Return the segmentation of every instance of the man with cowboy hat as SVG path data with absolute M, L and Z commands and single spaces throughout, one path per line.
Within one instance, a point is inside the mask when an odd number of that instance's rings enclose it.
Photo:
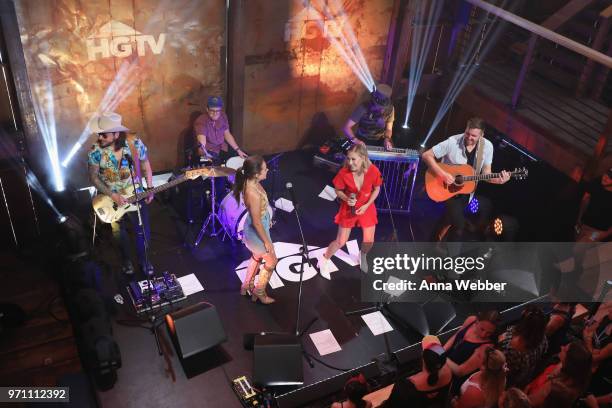
M 152 169 L 148 159 L 147 148 L 141 140 L 133 136 L 127 136 L 128 129 L 122 125 L 120 115 L 113 112 L 106 112 L 95 118 L 90 124 L 90 129 L 99 136 L 97 142 L 93 144 L 88 154 L 88 166 L 90 180 L 99 192 L 110 197 L 119 205 L 125 205 L 126 201 L 122 194 L 129 194 L 132 190 L 132 182 L 131 173 L 133 168 L 137 192 L 144 191 L 141 181 L 141 174 L 145 176 L 147 186 L 152 188 Z M 130 258 L 130 248 L 127 227 L 128 218 L 132 222 L 136 235 L 136 246 L 138 258 L 142 269 L 145 275 L 153 275 L 153 267 L 146 260 L 146 246 L 150 236 L 150 230 L 147 205 L 140 205 L 140 210 L 142 225 L 139 226 L 138 213 L 133 211 L 127 214 L 117 222 L 111 224 L 114 238 L 118 239 L 121 252 L 123 272 L 131 275 L 134 271 Z M 152 200 L 154 195 L 149 195 L 144 201 L 148 205 Z

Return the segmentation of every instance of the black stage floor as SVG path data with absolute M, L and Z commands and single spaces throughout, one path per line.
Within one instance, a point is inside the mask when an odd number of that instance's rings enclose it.
M 211 367 L 199 365 L 199 374 L 188 379 L 175 354 L 170 360 L 177 377 L 174 383 L 166 369 L 166 362 L 158 355 L 154 336 L 146 330 L 117 323 L 135 315 L 130 305 L 115 305 L 114 335 L 120 346 L 123 364 L 113 389 L 97 393 L 102 406 L 115 407 L 240 407 L 239 402 L 229 385 L 229 380 L 244 375 L 253 376 L 253 352 L 243 349 L 243 334 L 263 331 L 294 332 L 298 284 L 289 280 L 295 270 L 295 251 L 300 240 L 294 213 L 276 212 L 276 223 L 270 231 L 278 252 L 282 246 L 287 252 L 277 255 L 286 266 L 283 278 L 273 281 L 277 287 L 268 291 L 277 302 L 266 307 L 238 294 L 240 283 L 236 270 L 250 255 L 240 243 L 234 244 L 207 237 L 194 250 L 183 243 L 192 242 L 200 225 L 187 226 L 182 215 L 184 206 L 179 194 L 151 205 L 151 258 L 157 272 L 168 271 L 179 276 L 195 273 L 205 289 L 175 307 L 181 307 L 204 300 L 215 305 L 228 337 L 222 346 L 227 362 Z M 318 358 L 329 365 L 347 369 L 368 363 L 376 358 L 384 359 L 387 348 L 394 351 L 417 342 L 421 337 L 414 331 L 400 329 L 391 321 L 395 329 L 386 335 L 373 336 L 359 315 L 346 317 L 344 312 L 372 305 L 360 302 L 360 280 L 362 272 L 356 267 L 336 258 L 338 270 L 328 280 L 317 274 L 304 281 L 300 325 L 300 331 L 313 319 L 317 319 L 302 338 L 306 352 L 319 356 L 308 334 L 330 328 L 343 350 Z M 540 163 L 534 163 L 531 170 L 531 177 L 523 186 L 513 183 L 503 186 L 484 186 L 483 191 L 499 196 L 500 210 L 507 212 L 515 208 L 515 215 L 535 232 L 522 234 L 535 240 L 551 240 L 565 233 L 565 223 L 556 222 L 551 207 L 562 213 L 572 211 L 573 201 L 565 199 L 566 206 L 550 204 L 560 202 L 558 185 L 571 186 L 564 178 Z M 312 152 L 298 151 L 280 156 L 274 197 L 288 196 L 278 188 L 292 181 L 299 202 L 303 229 L 309 246 L 324 248 L 335 237 L 336 229 L 333 219 L 338 204 L 317 197 L 326 184 L 330 184 L 334 174 L 312 166 Z M 428 241 L 443 208 L 427 199 L 422 190 L 422 175 L 418 175 L 412 216 L 394 216 L 400 242 L 401 241 Z M 102 280 L 104 293 L 111 299 L 118 292 L 127 300 L 124 277 L 107 267 Z M 339 373 L 317 361 L 312 367 L 303 359 L 305 386 L 328 378 Z M 113 247 L 106 233 L 97 243 L 99 258 L 107 261 L 107 266 L 115 264 Z M 379 224 L 376 235 L 378 241 L 388 240 L 392 233 L 388 214 L 379 214 Z M 463 306 L 448 328 L 459 325 L 470 311 Z M 355 229 L 352 238 L 361 241 L 361 232 Z M 266 185 L 271 196 L 272 174 Z M 167 339 L 167 332 L 162 325 L 161 333 Z M 522 163 L 511 163 L 514 168 Z

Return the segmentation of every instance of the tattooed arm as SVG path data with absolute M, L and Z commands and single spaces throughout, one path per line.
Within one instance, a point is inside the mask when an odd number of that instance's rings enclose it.
M 112 198 L 117 204 L 122 205 L 126 203 L 125 199 L 119 194 L 114 192 L 100 179 L 99 174 L 99 165 L 89 164 L 88 166 L 89 174 L 89 178 L 93 185 L 99 192 Z

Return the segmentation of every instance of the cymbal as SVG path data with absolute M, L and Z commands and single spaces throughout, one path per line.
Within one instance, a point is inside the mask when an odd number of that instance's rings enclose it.
M 209 166 L 211 167 L 206 167 L 201 170 L 205 170 L 203 175 L 207 177 L 215 178 L 216 177 L 225 177 L 233 175 L 235 175 L 236 172 L 237 171 L 231 168 L 219 166 Z

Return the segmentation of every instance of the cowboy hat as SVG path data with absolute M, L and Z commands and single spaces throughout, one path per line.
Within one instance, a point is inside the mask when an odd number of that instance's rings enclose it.
M 99 116 L 94 118 L 90 124 L 90 129 L 95 133 L 109 133 L 114 132 L 129 131 L 129 129 L 125 127 L 121 124 L 122 118 L 119 114 L 112 112 L 105 112 Z

